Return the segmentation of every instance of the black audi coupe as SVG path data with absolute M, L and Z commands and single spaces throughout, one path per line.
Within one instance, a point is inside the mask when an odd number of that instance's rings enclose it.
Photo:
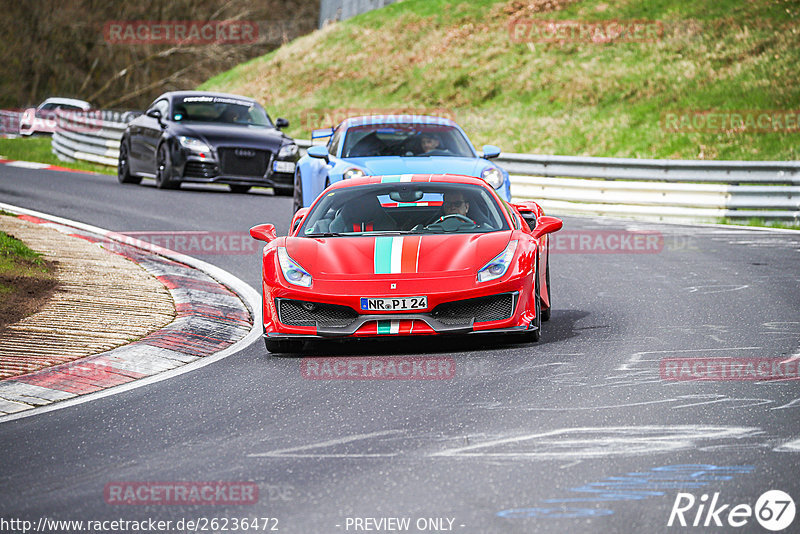
M 119 150 L 118 179 L 120 183 L 140 183 L 143 177 L 155 178 L 157 188 L 178 188 L 182 182 L 227 184 L 234 193 L 244 193 L 254 186 L 271 186 L 277 194 L 290 195 L 293 191 L 295 164 L 299 157 L 298 148 L 294 141 L 279 130 L 289 125 L 286 119 L 279 118 L 273 123 L 266 111 L 258 102 L 246 97 L 221 93 L 180 91 L 166 93 L 155 99 L 146 112 L 129 122 L 122 137 Z

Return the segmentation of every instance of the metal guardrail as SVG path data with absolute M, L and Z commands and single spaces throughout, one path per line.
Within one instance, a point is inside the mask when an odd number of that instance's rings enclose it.
M 715 222 L 721 218 L 741 219 L 758 218 L 800 222 L 800 162 L 658 160 L 646 159 L 558 156 L 505 153 L 494 160 L 510 173 L 513 198 L 537 200 L 546 211 L 556 214 L 599 215 L 621 216 L 657 220 L 692 222 Z M 298 145 L 305 149 L 311 146 L 311 141 L 297 140 Z
M 81 160 L 116 167 L 119 154 L 119 146 L 121 138 L 128 122 L 137 116 L 139 112 L 124 112 L 103 110 L 83 113 L 70 113 L 57 112 L 56 117 L 58 126 L 52 137 L 52 150 L 61 160 L 72 161 Z
M 625 216 L 661 220 L 714 222 L 721 218 L 740 219 L 759 218 L 800 222 L 800 162 L 659 160 L 506 154 L 496 160 L 512 174 L 512 194 L 516 197 L 537 199 L 546 210 L 559 213 Z
M 537 155 L 506 153 L 494 160 L 510 173 L 512 195 L 516 198 L 537 200 L 549 214 L 605 215 L 688 222 L 716 222 L 719 218 L 744 219 L 756 217 L 765 219 L 800 222 L 800 162 L 658 160 Z M 126 125 L 138 113 L 104 112 L 99 120 L 89 117 L 82 119 L 74 114 L 65 115 L 61 126 L 53 137 L 53 150 L 61 159 L 89 161 L 116 167 L 120 139 Z M 307 149 L 312 143 L 308 140 L 295 140 L 301 149 Z

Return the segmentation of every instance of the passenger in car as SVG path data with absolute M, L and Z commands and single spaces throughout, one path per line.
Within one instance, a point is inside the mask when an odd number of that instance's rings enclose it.
M 386 231 L 396 230 L 397 226 L 394 220 L 388 216 L 378 200 L 375 196 L 370 195 L 349 203 L 342 207 L 330 225 L 330 231 L 338 233 L 348 232 Z

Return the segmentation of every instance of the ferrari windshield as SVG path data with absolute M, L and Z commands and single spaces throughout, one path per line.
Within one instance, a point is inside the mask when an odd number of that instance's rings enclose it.
M 254 102 L 230 97 L 204 96 L 188 96 L 177 99 L 173 102 L 172 119 L 177 122 L 203 122 L 233 124 L 249 126 L 271 127 L 272 123 L 265 111 L 260 105 Z
M 434 182 L 401 182 L 399 177 L 384 177 L 382 183 L 350 187 L 330 191 L 314 205 L 306 217 L 298 235 L 306 237 L 327 237 L 398 234 L 483 233 L 510 229 L 498 203 L 491 193 L 481 186 L 466 184 Z
M 475 158 L 475 153 L 463 134 L 457 128 L 448 125 L 416 123 L 386 123 L 382 124 L 360 125 L 348 128 L 345 136 L 341 158 L 381 156 L 428 157 L 438 156 L 463 157 Z

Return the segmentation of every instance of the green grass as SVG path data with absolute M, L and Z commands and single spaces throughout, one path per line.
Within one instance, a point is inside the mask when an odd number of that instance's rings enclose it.
M 662 127 L 661 116 L 664 111 L 697 110 L 797 110 L 800 97 L 799 5 L 795 1 L 745 2 L 738 0 L 621 0 L 617 2 L 560 0 L 561 10 L 537 13 L 529 7 L 545 2 L 514 0 L 405 0 L 314 32 L 209 80 L 199 88 L 244 94 L 262 101 L 273 116 L 288 117 L 292 125 L 286 132 L 298 138 L 309 138 L 311 128 L 328 126 L 312 119 L 316 110 L 444 110 L 465 128 L 475 145 L 496 144 L 508 152 L 650 158 L 770 160 L 800 160 L 800 133 L 674 133 Z M 663 25 L 664 33 L 655 43 L 514 43 L 509 34 L 510 21 L 519 18 L 579 20 L 654 20 Z
M 30 314 L 35 312 L 42 301 L 57 283 L 55 263 L 44 261 L 40 254 L 27 247 L 23 242 L 0 230 L 0 297 L 0 332 L 7 325 L 15 322 Z M 4 215 L 0 215 L 1 224 Z
M 773 228 L 797 230 L 800 231 L 800 224 L 775 221 L 767 221 L 761 218 L 750 218 L 746 221 L 727 218 L 724 218 L 719 221 L 720 224 L 736 225 L 744 225 L 749 226 Z
M 15 282 L 22 278 L 50 278 L 50 269 L 37 252 L 30 249 L 22 242 L 0 230 L 0 281 L 0 293 L 7 294 L 15 289 Z
M 35 271 L 47 271 L 46 265 L 42 259 L 40 254 L 32 250 L 21 241 L 0 230 L 0 275 L 4 275 L 13 271 L 17 271 L 21 270 L 26 272 L 31 269 Z
M 56 165 L 72 169 L 116 175 L 116 168 L 82 162 L 68 162 L 60 160 L 51 150 L 51 138 L 47 136 L 25 138 L 21 137 L 15 138 L 0 138 L 0 156 L 7 159 L 35 162 Z

